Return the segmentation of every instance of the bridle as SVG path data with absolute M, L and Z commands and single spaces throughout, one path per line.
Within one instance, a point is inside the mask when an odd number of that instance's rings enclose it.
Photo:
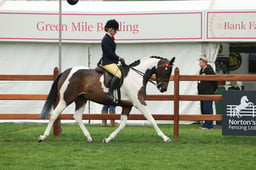
M 157 70 L 164 68 L 165 71 L 168 71 L 169 67 L 173 67 L 173 65 L 171 65 L 168 63 L 164 63 L 162 64 L 157 67 L 155 72 L 157 72 Z M 128 65 L 129 68 L 133 70 L 137 73 L 143 77 L 145 76 L 145 73 L 137 69 L 135 69 L 135 68 Z M 151 79 L 150 77 L 148 80 L 148 81 L 154 85 L 158 87 L 158 86 L 162 84 L 163 83 L 156 83 L 152 80 Z M 169 82 L 169 79 L 168 80 Z
M 145 76 L 145 73 L 139 70 L 134 68 L 134 67 L 129 66 L 129 68 L 130 68 L 143 77 Z M 157 83 L 153 82 L 154 81 L 149 78 L 148 81 L 153 84 L 157 86 Z
M 167 70 L 171 67 L 172 69 L 173 65 L 174 64 L 170 65 L 169 63 L 164 63 L 160 65 L 159 65 L 157 69 L 156 70 L 157 73 L 157 70 L 164 68 L 165 71 L 169 71 Z M 168 79 L 162 81 L 165 82 L 169 82 L 169 77 Z

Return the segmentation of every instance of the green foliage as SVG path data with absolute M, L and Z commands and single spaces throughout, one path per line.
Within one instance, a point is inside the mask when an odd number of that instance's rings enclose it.
M 160 129 L 174 140 L 170 143 L 164 143 L 161 138 L 157 136 L 153 128 L 149 126 L 127 126 L 110 144 L 103 144 L 102 139 L 110 134 L 116 128 L 108 127 L 102 127 L 98 125 L 86 125 L 94 140 L 92 144 L 86 143 L 86 139 L 77 125 L 62 125 L 63 131 L 60 137 L 55 137 L 51 135 L 42 143 L 37 142 L 38 136 L 44 132 L 46 124 L 36 125 L 38 124 L 20 124 L 2 123 L 0 126 L 0 169 L 12 170 L 19 169 L 89 169 L 104 169 L 115 170 L 144 169 L 148 170 L 153 169 L 213 169 L 251 169 L 255 162 L 256 154 L 255 150 L 256 142 L 256 137 L 227 137 L 221 135 L 221 129 L 207 130 L 200 130 L 198 125 L 180 125 L 180 137 L 173 139 L 173 125 L 160 125 Z

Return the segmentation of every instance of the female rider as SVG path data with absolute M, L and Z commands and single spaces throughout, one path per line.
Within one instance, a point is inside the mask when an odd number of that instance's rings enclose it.
M 116 48 L 116 44 L 114 40 L 114 36 L 117 32 L 119 29 L 119 25 L 117 21 L 113 19 L 112 20 L 108 20 L 104 28 L 106 33 L 102 40 L 101 44 L 102 50 L 102 65 L 105 70 L 109 72 L 114 76 L 111 81 L 110 84 L 109 90 L 107 95 L 106 98 L 112 101 L 114 101 L 113 91 L 118 85 L 120 81 L 122 74 L 120 70 L 117 65 L 118 63 L 118 61 L 124 62 L 124 59 L 118 56 L 115 52 Z

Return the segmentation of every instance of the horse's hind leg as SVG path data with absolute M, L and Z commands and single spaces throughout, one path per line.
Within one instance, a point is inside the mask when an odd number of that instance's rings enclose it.
M 88 143 L 92 143 L 93 141 L 89 132 L 85 126 L 84 125 L 82 119 L 83 112 L 85 107 L 86 100 L 85 100 L 80 99 L 76 100 L 76 111 L 74 115 L 74 118 L 77 122 L 83 132 L 83 134 L 87 137 L 87 141 Z
M 47 127 L 44 133 L 44 135 L 40 135 L 38 139 L 39 142 L 43 142 L 41 141 L 45 140 L 46 137 L 49 136 L 51 128 L 52 128 L 53 124 L 61 112 L 67 107 L 65 101 L 60 101 L 56 108 L 54 109 L 52 113 Z
M 103 141 L 103 143 L 109 143 L 122 129 L 126 126 L 127 118 L 128 120 L 128 115 L 131 110 L 131 107 L 123 107 L 122 109 L 122 113 L 119 127 L 113 132 L 110 134 L 108 138 L 104 138 Z

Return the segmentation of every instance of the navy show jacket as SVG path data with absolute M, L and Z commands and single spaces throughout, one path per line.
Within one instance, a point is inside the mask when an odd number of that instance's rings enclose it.
M 113 64 L 113 63 L 117 64 L 119 60 L 119 58 L 116 54 L 115 52 L 116 48 L 116 44 L 110 35 L 106 34 L 105 35 L 103 38 L 101 42 L 102 52 L 103 52 L 102 57 L 102 65 L 105 66 L 103 65 Z

